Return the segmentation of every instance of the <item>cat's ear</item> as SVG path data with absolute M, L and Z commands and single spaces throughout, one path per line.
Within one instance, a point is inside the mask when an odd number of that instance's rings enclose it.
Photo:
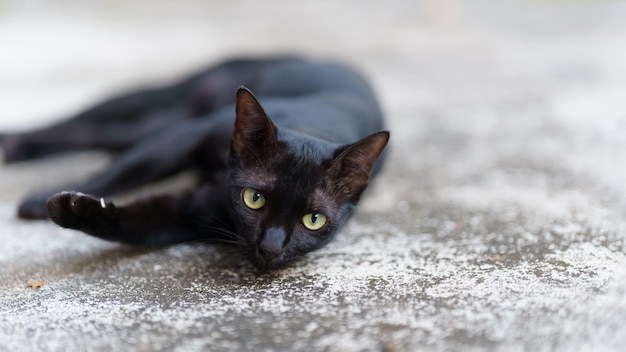
M 250 90 L 242 86 L 237 90 L 236 107 L 236 117 L 234 129 L 231 141 L 231 151 L 234 155 L 241 156 L 248 150 L 253 150 L 257 153 L 268 148 L 276 146 L 277 142 L 276 136 L 277 130 L 275 126 Z
M 381 131 L 360 140 L 355 143 L 348 145 L 338 149 L 338 154 L 331 163 L 328 170 L 330 176 L 342 187 L 349 197 L 357 202 L 361 194 L 369 182 L 370 174 L 378 158 L 385 147 L 389 139 L 389 132 L 385 131 Z

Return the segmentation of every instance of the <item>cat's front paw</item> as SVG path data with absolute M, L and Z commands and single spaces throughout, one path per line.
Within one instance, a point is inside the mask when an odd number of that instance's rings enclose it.
M 62 192 L 54 195 L 48 199 L 46 206 L 48 214 L 52 221 L 62 227 L 81 230 L 88 232 L 99 226 L 107 216 L 112 207 L 111 203 L 106 204 L 102 198 L 98 199 L 78 192 Z

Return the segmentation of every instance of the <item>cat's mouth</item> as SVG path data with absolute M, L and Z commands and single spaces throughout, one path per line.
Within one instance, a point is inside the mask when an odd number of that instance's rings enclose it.
M 262 269 L 274 269 L 280 267 L 282 253 L 268 253 L 263 251 L 259 246 L 255 246 L 250 256 L 250 258 L 254 265 Z
M 292 263 L 300 258 L 300 256 L 295 256 L 291 257 L 286 255 L 282 252 L 278 254 L 270 254 L 264 253 L 262 249 L 257 246 L 250 252 L 248 257 L 251 262 L 258 268 L 262 270 L 275 270 L 283 268 Z

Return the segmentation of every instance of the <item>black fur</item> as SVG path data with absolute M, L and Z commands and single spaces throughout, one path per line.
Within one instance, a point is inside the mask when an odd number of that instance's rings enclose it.
M 389 132 L 379 132 L 384 128 L 381 111 L 369 84 L 357 72 L 336 63 L 289 58 L 259 60 L 232 60 L 193 76 L 173 86 L 131 93 L 109 100 L 59 124 L 33 132 L 2 136 L 2 145 L 6 162 L 32 159 L 59 152 L 82 149 L 104 149 L 120 153 L 105 170 L 82 183 L 64 187 L 86 193 L 39 191 L 26 198 L 19 207 L 18 215 L 23 218 L 43 218 L 47 215 L 60 226 L 79 230 L 103 239 L 135 245 L 157 245 L 203 239 L 231 243 L 238 246 L 259 267 L 272 268 L 282 266 L 327 243 L 351 214 L 368 182 L 378 167 L 377 160 L 388 140 Z M 186 169 L 196 169 L 200 175 L 197 187 L 181 195 L 154 195 L 120 207 L 101 199 L 174 174 Z M 247 205 L 244 194 L 248 188 L 262 207 Z M 317 225 L 327 221 L 320 229 L 307 228 L 305 218 L 315 220 Z

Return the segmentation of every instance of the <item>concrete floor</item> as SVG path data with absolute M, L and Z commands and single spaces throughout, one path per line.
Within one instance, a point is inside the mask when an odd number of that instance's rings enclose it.
M 223 57 L 239 53 L 295 52 L 340 58 L 358 65 L 373 79 L 386 108 L 392 133 L 392 155 L 384 173 L 365 198 L 359 211 L 333 243 L 286 270 L 262 275 L 223 248 L 190 244 L 152 250 L 139 250 L 108 243 L 43 222 L 25 222 L 14 219 L 15 203 L 31 189 L 82 177 L 105 165 L 107 156 L 95 152 L 51 158 L 40 162 L 0 166 L 0 351 L 306 350 L 357 351 L 473 350 L 480 351 L 623 350 L 626 345 L 626 76 L 626 3 L 581 1 L 374 1 L 256 2 L 240 0 L 210 4 L 196 0 L 183 0 L 157 6 L 152 2 L 94 1 L 87 7 L 76 0 L 58 2 L 16 1 L 0 2 L 0 130 L 16 130 L 50 123 L 118 89 L 166 80 Z M 38 289 L 27 285 L 42 282 Z

